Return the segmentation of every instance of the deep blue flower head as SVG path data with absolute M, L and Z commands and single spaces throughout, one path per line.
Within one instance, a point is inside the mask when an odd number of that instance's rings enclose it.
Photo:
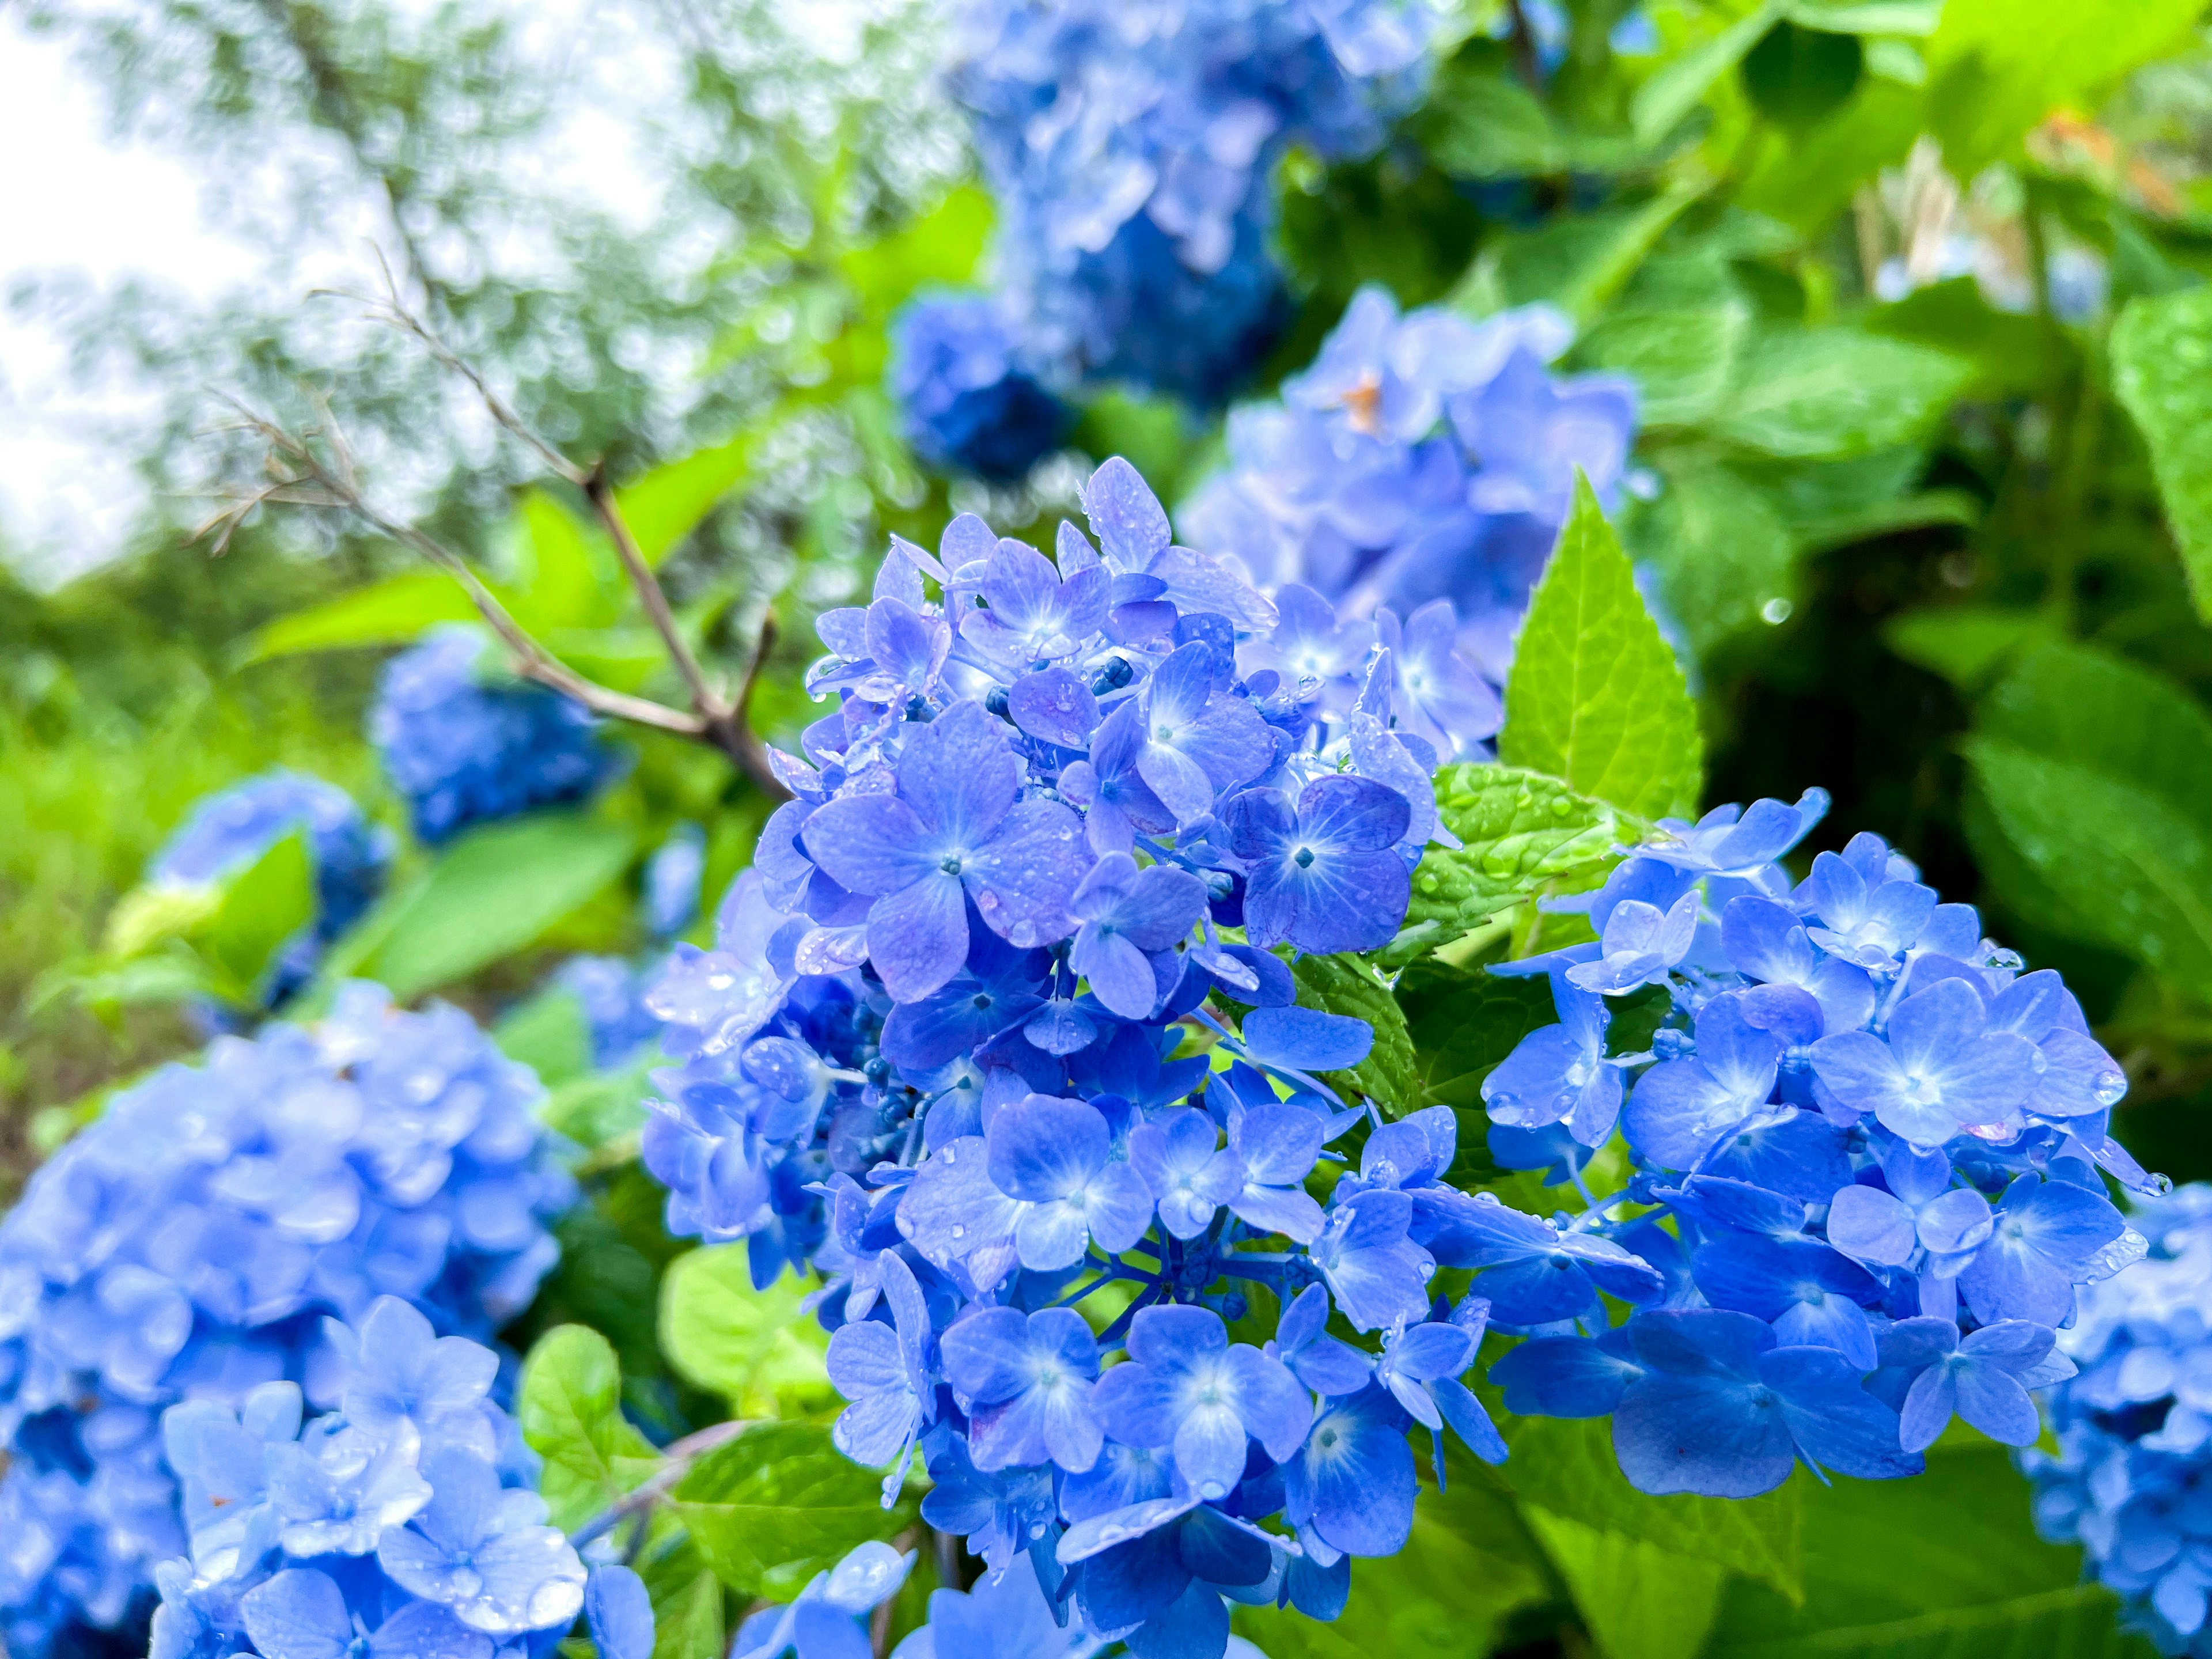
M 973 113 L 977 149 L 1000 208 L 1001 273 L 1031 348 L 1079 377 L 1124 378 L 1209 404 L 1223 398 L 1260 359 L 1288 314 L 1281 275 L 1268 251 L 1275 162 L 1293 143 L 1334 160 L 1370 154 L 1421 88 L 1437 16 L 1423 0 L 1304 0 L 1255 7 L 1239 0 L 1209 0 L 1134 11 L 1100 1 L 971 0 L 961 10 L 954 88 Z
M 1073 413 L 1024 362 L 1014 322 L 1004 301 L 981 295 L 926 295 L 909 303 L 894 325 L 890 373 L 890 389 L 902 414 L 908 442 L 930 465 L 1002 482 L 1018 481 L 1066 439 Z
M 282 948 L 265 993 L 265 1006 L 275 1007 L 311 978 L 325 949 L 356 921 L 383 890 L 393 851 L 390 832 L 370 823 L 349 794 L 313 776 L 278 769 L 202 799 L 150 862 L 146 876 L 155 884 L 194 884 L 220 881 L 248 867 L 285 836 L 303 831 L 314 876 L 316 911 L 310 927 Z
M 2078 1323 L 2058 1335 L 2056 1352 L 2022 1352 L 2007 1376 L 1977 1360 L 1954 1358 L 1951 1388 L 1965 1416 L 1970 1395 L 1989 1397 L 1999 1411 L 2016 1409 L 2006 1381 L 2029 1389 L 2039 1385 L 2057 1451 L 2023 1450 L 2019 1460 L 2034 1483 L 2036 1522 L 2046 1537 L 2084 1546 L 2089 1571 L 2124 1599 L 2129 1623 L 2145 1631 L 2167 1655 L 2212 1653 L 2204 1553 L 2212 1539 L 2204 1499 L 2212 1469 L 2212 1187 L 2197 1183 L 2135 1206 L 2129 1220 L 2148 1239 L 2148 1256 L 2081 1293 Z M 2032 1415 L 2024 1433 L 1998 1436 L 2024 1445 L 2036 1435 Z
M 1197 547 L 1235 557 L 1264 586 L 1301 582 L 1357 615 L 1383 603 L 1410 617 L 1403 642 L 1390 641 L 1410 700 L 1486 701 L 1490 732 L 1499 717 L 1490 684 L 1502 684 L 1517 622 L 1566 515 L 1577 467 L 1607 502 L 1618 495 L 1638 422 L 1634 388 L 1613 376 L 1556 377 L 1546 367 L 1571 337 L 1565 319 L 1540 307 L 1474 322 L 1442 307 L 1401 313 L 1385 289 L 1362 289 L 1309 368 L 1285 381 L 1279 401 L 1237 409 L 1229 421 L 1230 463 L 1183 509 L 1181 526 Z M 1455 680 L 1439 652 L 1449 638 L 1489 683 Z M 1449 600 L 1456 625 L 1443 629 L 1427 606 Z
M 1424 1242 L 1442 1265 L 1473 1267 L 1495 1322 L 1532 1338 L 1495 1368 L 1510 1408 L 1526 1413 L 1611 1417 L 1621 1468 L 1644 1490 L 1740 1496 L 1771 1488 L 1796 1462 L 1872 1478 L 1910 1473 L 1954 1415 L 2015 1446 L 2036 1437 L 2028 1391 L 2065 1374 L 2069 1327 L 2147 1247 L 2106 1194 L 2107 1176 L 2140 1193 L 2160 1190 L 2109 1134 L 2109 1111 L 2125 1085 L 2059 978 L 1984 940 L 1972 908 L 1945 903 L 1879 838 L 1861 834 L 1794 884 L 1778 862 L 1820 819 L 1827 798 L 1815 790 L 1799 801 L 1719 808 L 1694 824 L 1670 820 L 1614 870 L 1601 890 L 1553 907 L 1586 913 L 1601 939 L 1499 969 L 1549 974 L 1561 1022 L 1531 1033 L 1483 1084 L 1503 1162 L 1576 1182 L 1613 1129 L 1621 1079 L 1635 1074 L 1617 1121 L 1634 1169 L 1629 1188 L 1555 1224 L 1476 1201 L 1443 1212 Z M 1668 998 L 1649 1051 L 1608 1054 L 1607 997 Z M 1633 1310 L 1610 1329 L 1596 1291 Z M 1630 1195 L 1643 1207 L 1632 1221 L 1617 1213 Z
M 457 1010 L 398 1012 L 375 987 L 351 986 L 317 1026 L 269 1025 L 254 1039 L 217 1037 L 200 1066 L 170 1066 L 123 1094 L 38 1172 L 0 1228 L 7 1378 L 0 1413 L 9 1441 L 0 1511 L 27 1516 L 0 1587 L 0 1623 L 12 1652 L 41 1655 L 76 1626 L 116 1626 L 152 1581 L 152 1567 L 209 1518 L 236 1522 L 248 1510 L 176 1464 L 164 1460 L 158 1418 L 163 1407 L 248 1414 L 228 1435 L 269 1440 L 283 1421 L 249 1405 L 264 1383 L 345 1410 L 363 1435 L 430 1442 L 472 1414 L 490 1376 L 475 1344 L 526 1306 L 557 1252 L 544 1222 L 567 1203 L 572 1187 L 534 1116 L 539 1086 Z M 313 1494 L 335 1490 L 333 1468 L 397 1493 L 414 1476 L 313 1439 L 271 1468 L 270 1526 L 318 1528 Z M 361 1320 L 381 1296 L 405 1299 L 349 1382 L 350 1346 L 325 1318 Z
M 202 1398 L 170 1407 L 161 1419 L 167 1460 L 183 1485 L 190 1558 L 162 1563 L 149 1653 L 171 1659 L 216 1651 L 276 1659 L 343 1659 L 362 1653 L 390 1659 L 489 1659 L 520 1638 L 558 1639 L 586 1602 L 586 1569 L 535 1491 L 538 1462 L 489 1393 L 499 1365 L 493 1352 L 463 1337 L 439 1338 L 418 1308 L 389 1295 L 371 1302 L 356 1330 L 331 1320 L 325 1334 L 337 1408 L 309 1419 L 300 1384 L 274 1380 L 247 1389 L 235 1407 Z M 623 1638 L 603 1649 L 617 1659 L 650 1653 L 652 1613 L 634 1575 L 628 1584 L 594 1585 L 593 1631 Z
M 576 702 L 541 686 L 498 679 L 486 661 L 487 642 L 476 629 L 459 625 L 440 629 L 386 664 L 369 717 L 369 732 L 393 787 L 407 799 L 415 831 L 428 844 L 441 843 L 473 823 L 495 822 L 539 807 L 586 799 L 613 778 L 622 764 L 617 752 L 604 742 L 593 716 Z

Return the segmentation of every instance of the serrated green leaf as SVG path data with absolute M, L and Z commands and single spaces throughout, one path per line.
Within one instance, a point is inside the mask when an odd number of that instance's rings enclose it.
M 526 1441 L 545 1462 L 540 1490 L 549 1507 L 552 1525 L 571 1531 L 654 1474 L 662 1462 L 641 1434 L 622 1416 L 619 1405 L 621 1382 L 616 1354 L 605 1337 L 580 1325 L 562 1325 L 548 1332 L 533 1346 L 525 1364 L 515 1415 Z
M 402 1002 L 457 981 L 526 945 L 619 878 L 635 851 L 631 830 L 574 813 L 543 813 L 473 830 L 452 842 L 419 883 L 374 921 L 379 936 L 354 970 L 384 982 Z
M 1504 1419 L 1499 1423 L 1512 1452 L 1499 1473 L 1525 1500 L 1565 1519 L 1710 1564 L 1769 1585 L 1786 1598 L 1802 1592 L 1800 1526 L 1801 1477 L 1763 1497 L 1747 1499 L 1709 1498 L 1688 1495 L 1658 1497 L 1638 1492 L 1620 1472 L 1613 1453 L 1607 1419 Z
M 1498 741 L 1501 761 L 1559 778 L 1578 792 L 1649 819 L 1694 808 L 1700 786 L 1704 751 L 1695 708 L 1683 672 L 1636 588 L 1632 568 L 1586 478 L 1578 477 L 1575 504 L 1522 626 L 1505 692 L 1506 722 Z
M 1563 1578 L 1586 1629 L 1603 1659 L 1691 1659 L 1701 1648 L 1718 1611 L 1726 1571 L 1718 1565 L 1668 1552 L 1647 1542 L 1589 1527 L 1531 1504 L 1523 1507 L 1523 1517 Z
M 1747 350 L 1737 375 L 1737 390 L 1711 424 L 1714 432 L 1759 453 L 1790 459 L 1844 459 L 1918 441 L 1933 434 L 1975 372 L 1970 362 L 1924 346 L 1850 329 L 1777 330 L 1761 337 Z
M 1389 1558 L 1360 1560 L 1353 1570 L 1350 1599 L 1339 1620 L 1323 1624 L 1291 1609 L 1239 1607 L 1233 1610 L 1234 1629 L 1273 1659 L 1474 1659 L 1492 1651 L 1512 1613 L 1549 1598 L 1551 1589 L 1540 1553 L 1520 1521 L 1514 1502 L 1489 1473 L 1455 1449 L 1448 1461 L 1448 1488 L 1440 1493 L 1424 1480 L 1416 1504 L 1412 1533 L 1405 1550 Z
M 2150 1644 L 2116 1631 L 2114 1597 L 2098 1586 L 2080 1584 L 2079 1551 L 2044 1543 L 2033 1533 L 2027 1489 L 2004 1449 L 1984 1443 L 1931 1450 L 1927 1474 L 1894 1482 L 1792 1483 L 1804 1488 L 1804 1600 L 1796 1607 L 1756 1584 L 1731 1585 L 1708 1652 L 1711 1659 L 2150 1659 Z
M 252 1001 L 279 950 L 313 920 L 316 904 L 314 871 L 304 830 L 279 838 L 249 866 L 225 882 L 222 900 L 197 939 L 202 951 L 228 984 L 233 1001 Z
M 914 1522 L 911 1502 L 887 1510 L 880 1504 L 880 1476 L 852 1462 L 834 1448 L 825 1425 L 782 1421 L 755 1427 L 702 1460 L 675 1488 L 674 1513 L 690 1531 L 693 1543 L 724 1583 L 740 1595 L 788 1601 L 813 1577 L 863 1541 L 891 1537 Z
M 277 618 L 251 635 L 241 654 L 248 664 L 290 654 L 358 647 L 402 644 L 412 641 L 439 623 L 473 621 L 478 613 L 460 586 L 443 573 L 418 571 L 394 575 Z
M 1488 1118 L 1480 1097 L 1480 1084 L 1528 1032 L 1558 1021 L 1547 978 L 1492 975 L 1480 967 L 1455 966 L 1431 957 L 1415 962 L 1401 973 L 1396 993 L 1414 1046 L 1415 1109 L 1443 1104 L 1453 1109 L 1458 1127 L 1455 1160 L 1445 1179 L 1462 1188 L 1489 1183 L 1500 1174 L 1487 1152 Z
M 738 1416 L 775 1415 L 778 1395 L 787 1391 L 828 1392 L 825 1335 L 800 1307 L 810 1287 L 793 1272 L 763 1291 L 753 1289 L 748 1250 L 739 1243 L 692 1250 L 673 1262 L 662 1282 L 659 1315 L 661 1346 L 673 1367 L 695 1385 L 723 1395 Z
M 1413 1048 L 1402 1013 L 1389 984 L 1367 961 L 1354 954 L 1303 956 L 1292 965 L 1302 1005 L 1365 1020 L 1374 1030 L 1374 1045 L 1366 1059 L 1352 1069 L 1325 1075 L 1351 1101 L 1364 1094 L 1373 1098 L 1391 1117 L 1401 1116 L 1418 1105 Z
M 2058 759 L 2087 766 L 2166 799 L 2181 815 L 2212 828 L 2212 715 L 2178 685 L 2139 665 L 2090 647 L 2053 642 L 2040 645 L 2023 657 L 1977 709 L 1977 732 Z
M 2128 302 L 2112 330 L 2110 349 L 2114 389 L 2144 437 L 2166 514 L 2199 615 L 2212 620 L 2212 289 L 2197 288 Z
M 1460 848 L 1429 848 L 1413 875 L 1409 907 L 1401 936 L 1384 955 L 1392 959 L 1447 945 L 1538 892 L 1577 890 L 1597 885 L 1617 856 L 1611 849 L 1632 833 L 1613 806 L 1577 793 L 1554 777 L 1515 767 L 1469 763 L 1446 768 L 1434 781 L 1440 817 L 1462 844 Z
M 1751 334 L 1752 308 L 1743 298 L 1731 297 L 1714 303 L 1671 307 L 1613 310 L 1603 314 L 1577 344 L 1577 359 L 1591 367 L 1629 374 L 1637 381 L 1640 416 L 1646 428 L 1691 425 L 1708 418 L 1718 408 L 1731 386 L 1736 358 Z

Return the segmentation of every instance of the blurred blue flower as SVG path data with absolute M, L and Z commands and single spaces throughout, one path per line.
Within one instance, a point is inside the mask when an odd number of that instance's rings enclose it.
M 891 393 L 903 416 L 908 440 L 925 462 L 942 471 L 964 471 L 997 482 L 1018 482 L 1042 459 L 1059 447 L 1073 425 L 1073 412 L 1024 365 L 1018 329 L 1003 300 L 981 295 L 926 295 L 910 302 L 894 323 L 889 379 Z

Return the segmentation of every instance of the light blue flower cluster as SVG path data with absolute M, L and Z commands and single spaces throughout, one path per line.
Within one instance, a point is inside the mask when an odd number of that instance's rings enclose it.
M 384 888 L 393 850 L 391 833 L 370 823 L 352 798 L 337 786 L 311 776 L 279 769 L 203 799 L 147 868 L 149 882 L 184 886 L 217 883 L 249 867 L 285 836 L 303 832 L 313 872 L 317 910 L 311 924 L 282 947 L 264 988 L 263 1006 L 275 1008 L 311 979 L 326 948 L 362 915 Z
M 1493 1323 L 1530 1338 L 1492 1368 L 1516 1413 L 1611 1419 L 1621 1468 L 1644 1491 L 1744 1497 L 1773 1488 L 1798 1461 L 1869 1479 L 1911 1474 L 1954 1414 L 1997 1440 L 2026 1445 L 2039 1431 L 2029 1391 L 2071 1371 L 2053 1339 L 2075 1316 L 2077 1292 L 2140 1258 L 2146 1246 L 2105 1194 L 2105 1173 L 2141 1192 L 2160 1188 L 2109 1134 L 2109 1113 L 2126 1084 L 2055 972 L 2024 972 L 2020 957 L 1986 941 L 1972 907 L 1947 903 L 1876 836 L 1861 833 L 1794 885 L 1777 863 L 1826 809 L 1818 790 L 1796 803 L 1719 808 L 1693 825 L 1670 820 L 1582 901 L 1600 940 L 1512 965 L 1549 975 L 1561 1023 L 1532 1032 L 1482 1085 L 1501 1162 L 1574 1177 L 1619 1128 L 1634 1166 L 1626 1188 L 1549 1222 L 1495 1207 L 1472 1241 L 1476 1291 L 1491 1299 Z M 1630 996 L 1665 998 L 1664 1019 L 1647 1050 L 1608 1053 L 1608 1025 Z
M 659 1036 L 660 1023 L 645 1002 L 646 994 L 658 975 L 658 965 L 641 968 L 617 956 L 577 956 L 561 964 L 550 982 L 574 997 L 582 1011 L 589 1036 L 592 1066 L 599 1070 L 627 1063 Z
M 831 1277 L 821 1300 L 831 1378 L 848 1398 L 836 1443 L 897 1487 L 918 1445 L 934 1483 L 922 1513 L 1002 1571 L 1022 1558 L 1092 1643 L 1127 1632 L 1134 1651 L 1218 1659 L 1228 1638 L 1224 1596 L 1336 1614 L 1348 1592 L 1350 1558 L 1400 1549 L 1413 1522 L 1414 1424 L 1499 1458 L 1504 1448 L 1467 1385 L 1487 1308 L 1435 1297 L 1429 1283 L 1481 1206 L 1445 1184 L 1455 1121 L 1441 1107 L 1384 1127 L 1319 1075 L 1358 1065 L 1374 1041 L 1366 1023 L 1300 1006 L 1279 945 L 1324 953 L 1381 946 L 1402 921 L 1411 866 L 1441 830 L 1429 779 L 1441 751 L 1470 747 L 1495 726 L 1495 703 L 1453 691 L 1474 680 L 1449 653 L 1407 658 L 1395 617 L 1349 629 L 1303 588 L 1270 603 L 1225 567 L 1172 543 L 1165 514 L 1131 467 L 1102 466 L 1085 495 L 1091 536 L 1063 524 L 1053 558 L 959 518 L 935 555 L 896 542 L 869 605 L 826 615 L 811 686 L 841 701 L 778 765 L 793 791 L 721 908 L 714 951 L 680 950 L 650 1000 L 668 1024 L 644 1160 L 668 1188 L 672 1231 L 748 1243 L 757 1281 L 810 1262 Z
M 1224 399 L 1271 345 L 1288 313 L 1282 277 L 1269 252 L 1275 162 L 1295 143 L 1333 161 L 1371 154 L 1422 88 L 1437 16 L 1426 0 L 1187 0 L 1132 6 L 1109 0 L 969 0 L 960 13 L 953 84 L 972 112 L 983 170 L 999 203 L 1000 275 L 1036 361 L 1064 364 L 1067 379 L 1123 380 L 1209 404 Z
M 621 769 L 621 755 L 604 741 L 594 717 L 579 703 L 545 687 L 497 678 L 485 659 L 486 640 L 471 627 L 455 625 L 440 629 L 386 664 L 369 717 L 369 732 L 392 786 L 407 799 L 416 835 L 435 846 L 474 824 L 505 819 L 536 808 L 586 799 L 611 780 Z
M 1043 371 L 1031 366 L 1006 301 L 998 296 L 925 295 L 908 305 L 895 325 L 890 371 L 890 392 L 902 412 L 908 441 L 924 461 L 940 471 L 965 471 L 995 482 L 1017 482 L 1067 436 L 1073 412 L 1043 384 Z
M 1284 382 L 1279 401 L 1237 409 L 1229 423 L 1230 467 L 1205 485 L 1180 515 L 1182 533 L 1206 552 L 1235 556 L 1261 585 L 1302 581 L 1354 614 L 1381 602 L 1407 613 L 1447 598 L 1460 613 L 1462 647 L 1491 679 L 1502 684 L 1519 620 L 1568 513 L 1578 468 L 1609 506 L 1623 482 L 1638 420 L 1634 385 L 1615 375 L 1556 376 L 1547 367 L 1571 337 L 1567 319 L 1544 307 L 1508 313 L 1478 324 L 1444 307 L 1401 313 L 1384 289 L 1363 288 L 1310 368 Z
M 295 1382 L 319 1404 L 334 1400 L 343 1354 L 331 1346 L 323 1316 L 360 1319 L 380 1295 L 407 1297 L 447 1331 L 483 1338 L 526 1305 L 557 1252 L 544 1224 L 572 1190 L 534 1116 L 538 1085 L 457 1010 L 397 1012 L 374 986 L 352 986 L 313 1029 L 274 1023 L 253 1039 L 216 1038 L 200 1066 L 169 1066 L 127 1091 L 38 1172 L 0 1228 L 0 1420 L 9 1461 L 0 1487 L 0 1636 L 21 1659 L 61 1650 L 82 1633 L 142 1623 L 153 1564 L 182 1551 L 175 1486 L 161 1457 L 157 1415 L 179 1400 L 237 1405 L 262 1383 Z
M 338 1409 L 309 1419 L 299 1383 L 271 1381 L 248 1389 L 237 1407 L 200 1399 L 173 1406 L 161 1416 L 162 1443 L 180 1484 L 191 1553 L 155 1570 L 162 1601 L 152 1621 L 149 1659 L 212 1659 L 252 1654 L 263 1659 L 477 1659 L 544 1655 L 570 1629 L 585 1601 L 586 1569 L 535 1490 L 539 1465 L 510 1418 L 488 1397 L 500 1365 L 492 1350 L 457 1335 L 441 1338 L 418 1310 L 389 1295 L 372 1303 L 356 1331 L 333 1320 L 323 1330 L 337 1364 Z
M 2029 1449 L 2020 1459 L 2035 1484 L 2037 1523 L 2047 1537 L 2084 1545 L 2093 1574 L 2125 1598 L 2130 1619 L 2170 1655 L 2212 1655 L 2207 1597 L 2212 1591 L 2212 1188 L 2199 1182 L 2136 1206 L 2130 1221 L 2148 1240 L 2148 1257 L 2083 1293 L 2077 1325 L 2060 1335 L 2059 1346 L 2080 1370 L 2044 1395 L 2057 1452 Z

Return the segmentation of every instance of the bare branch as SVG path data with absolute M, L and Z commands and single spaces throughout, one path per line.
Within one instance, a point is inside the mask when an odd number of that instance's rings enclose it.
M 607 478 L 603 459 L 581 480 L 582 488 L 613 544 L 651 623 L 663 642 L 690 694 L 695 711 L 708 719 L 726 718 L 731 708 L 708 679 L 677 623 L 664 592 L 622 515 Z

